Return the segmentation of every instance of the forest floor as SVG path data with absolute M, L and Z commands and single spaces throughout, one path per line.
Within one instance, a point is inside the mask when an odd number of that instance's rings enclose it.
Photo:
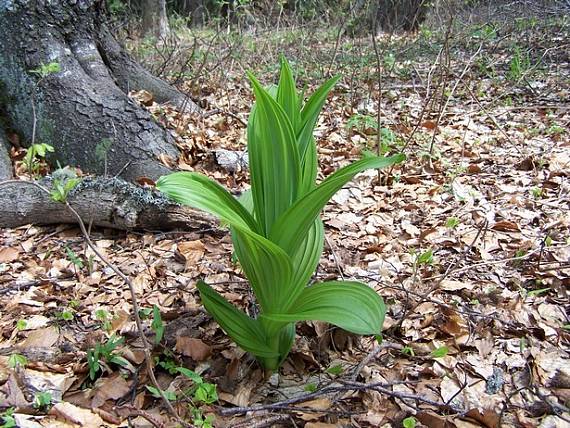
M 468 24 L 450 32 L 422 30 L 413 36 L 381 36 L 374 45 L 369 38 L 341 38 L 336 50 L 336 34 L 296 28 L 259 34 L 189 33 L 172 45 L 171 63 L 163 64 L 164 52 L 140 42 L 132 50 L 153 69 L 172 79 L 185 79 L 185 88 L 202 100 L 203 116 L 184 116 L 167 106 L 149 105 L 156 119 L 175 132 L 183 154 L 179 168 L 204 172 L 236 193 L 247 188 L 248 174 L 243 161 L 224 166 L 224 155 L 241 159 L 245 146 L 245 125 L 253 100 L 244 71 L 250 69 L 266 83 L 275 83 L 280 52 L 289 58 L 301 84 L 312 88 L 333 73 L 343 76 L 327 102 L 316 130 L 321 178 L 360 155 L 363 150 L 406 153 L 407 161 L 390 171 L 362 173 L 335 196 L 323 213 L 327 240 L 316 279 L 358 279 L 375 288 L 389 305 L 381 345 L 372 337 L 358 337 L 319 322 L 299 323 L 294 349 L 278 373 L 268 378 L 251 357 L 238 348 L 203 310 L 194 283 L 203 278 L 236 305 L 251 311 L 252 294 L 240 270 L 232 261 L 232 241 L 223 229 L 195 232 L 122 232 L 94 229 L 89 232 L 98 249 L 133 281 L 150 341 L 161 328 L 152 306 L 160 311 L 165 336 L 153 349 L 158 381 L 181 416 L 196 426 L 209 426 L 211 414 L 215 427 L 304 426 L 310 428 L 350 426 L 504 427 L 570 427 L 570 129 L 570 23 L 567 18 L 537 19 L 529 16 L 507 23 Z M 0 231 L 0 395 L 5 425 L 14 419 L 17 426 L 160 426 L 176 423 L 150 386 L 140 340 L 132 318 L 133 305 L 126 283 L 90 251 L 78 227 L 66 225 L 55 227 L 30 226 Z M 177 367 L 192 369 L 199 377 L 181 375 Z

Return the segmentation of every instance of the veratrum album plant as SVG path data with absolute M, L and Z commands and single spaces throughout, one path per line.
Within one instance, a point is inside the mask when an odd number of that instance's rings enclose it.
M 255 77 L 249 74 L 256 100 L 250 116 L 247 131 L 251 186 L 238 200 L 221 186 L 202 174 L 191 172 L 178 172 L 159 178 L 157 188 L 175 201 L 211 213 L 230 226 L 235 253 L 255 295 L 259 308 L 259 315 L 254 319 L 231 304 L 210 286 L 200 280 L 197 285 L 205 308 L 238 345 L 255 356 L 267 369 L 276 370 L 290 352 L 294 339 L 296 321 L 318 320 L 330 323 L 356 334 L 371 335 L 380 334 L 386 308 L 381 297 L 367 285 L 351 281 L 331 281 L 309 284 L 323 250 L 324 231 L 320 213 L 331 197 L 358 173 L 371 168 L 383 168 L 403 160 L 404 156 L 400 154 L 389 157 L 366 155 L 362 159 L 340 169 L 317 185 L 317 152 L 313 134 L 318 115 L 328 95 L 338 78 L 329 79 L 305 102 L 297 92 L 292 72 L 287 62 L 283 58 L 278 87 L 265 90 Z

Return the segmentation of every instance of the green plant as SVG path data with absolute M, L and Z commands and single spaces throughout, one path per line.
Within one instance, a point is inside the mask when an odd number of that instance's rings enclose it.
M 17 427 L 16 421 L 13 415 L 15 410 L 13 409 L 15 408 L 9 408 L 4 411 L 4 412 L 0 414 L 0 428 L 10 428 Z
M 71 169 L 66 167 L 64 168 L 60 168 L 53 172 L 52 176 L 53 180 L 52 187 L 50 194 L 51 199 L 57 202 L 65 203 L 70 192 L 80 183 L 81 179 L 77 177 L 77 174 Z
M 15 353 L 10 355 L 8 361 L 8 365 L 10 368 L 14 368 L 19 367 L 19 366 L 24 367 L 28 364 L 28 360 L 25 356 L 20 354 Z
M 110 331 L 112 327 L 112 316 L 107 310 L 103 309 L 97 309 L 95 312 L 95 318 L 102 323 L 102 328 L 106 331 Z
M 72 249 L 67 246 L 65 246 L 65 251 L 68 258 L 71 261 L 73 265 L 79 269 L 81 269 L 84 267 L 83 262 Z
M 507 78 L 515 82 L 519 80 L 528 72 L 531 67 L 531 62 L 529 52 L 523 53 L 520 48 L 517 46 L 509 63 L 509 69 L 507 73 Z
M 412 416 L 404 419 L 403 419 L 402 423 L 402 427 L 405 428 L 415 428 L 417 424 L 417 420 Z
M 27 321 L 23 319 L 19 319 L 16 324 L 16 329 L 21 331 L 26 329 L 27 325 Z
M 205 382 L 201 376 L 195 372 L 186 368 L 178 367 L 177 371 L 190 379 L 195 385 L 187 392 L 193 395 L 192 399 L 194 403 L 212 404 L 218 400 L 216 385 L 211 383 Z
M 87 359 L 89 370 L 89 375 L 91 380 L 95 380 L 96 377 L 99 371 L 102 371 L 102 367 L 103 363 L 110 364 L 114 364 L 125 367 L 129 364 L 127 360 L 121 356 L 116 350 L 117 347 L 123 343 L 124 339 L 115 335 L 111 335 L 105 343 L 101 342 L 96 344 L 95 347 L 87 351 Z
M 31 174 L 36 175 L 39 171 L 41 159 L 45 158 L 48 152 L 54 152 L 54 149 L 51 145 L 43 143 L 37 143 L 31 145 L 27 150 L 25 155 L 23 159 L 23 163 L 26 168 L 26 171 Z
M 57 62 L 51 62 L 46 64 L 42 63 L 38 68 L 30 70 L 31 73 L 35 74 L 41 78 L 39 79 L 43 79 L 51 74 L 57 73 L 61 71 L 61 65 Z
M 433 350 L 431 353 L 432 358 L 442 358 L 446 356 L 448 354 L 449 350 L 446 346 L 442 346 Z
M 164 334 L 165 329 L 158 306 L 153 305 L 153 320 L 151 324 L 151 328 L 155 333 L 155 344 L 159 344 L 161 341 Z
M 359 172 L 371 168 L 382 168 L 403 160 L 405 156 L 377 157 L 368 154 L 362 159 L 337 171 L 317 186 L 317 151 L 312 134 L 318 114 L 337 78 L 332 78 L 319 88 L 304 104 L 297 92 L 291 70 L 286 61 L 282 59 L 280 80 L 277 89 L 265 90 L 253 75 L 249 75 L 257 101 L 250 117 L 247 130 L 252 187 L 238 200 L 217 183 L 198 173 L 180 172 L 161 177 L 156 184 L 158 189 L 177 202 L 210 212 L 230 226 L 236 255 L 253 290 L 261 311 L 255 320 L 232 305 L 212 288 L 202 281 L 197 284 L 205 308 L 240 347 L 256 356 L 266 369 L 277 369 L 291 349 L 295 335 L 295 322 L 305 320 L 317 320 L 329 322 L 357 334 L 377 334 L 381 331 L 385 311 L 384 302 L 376 292 L 362 283 L 333 281 L 307 285 L 319 261 L 323 246 L 324 232 L 319 213 L 333 195 Z
M 47 391 L 43 392 L 38 392 L 38 393 L 34 395 L 33 406 L 36 408 L 44 410 L 48 408 L 52 403 L 52 396 L 51 392 Z
M 213 428 L 214 415 L 209 415 L 204 418 L 202 411 L 198 408 L 192 406 L 192 422 L 195 427 L 202 428 Z
M 253 75 L 248 74 L 256 97 L 256 104 L 250 116 L 247 130 L 251 180 L 251 188 L 238 200 L 217 183 L 198 173 L 180 172 L 161 177 L 157 183 L 157 188 L 175 201 L 209 212 L 230 226 L 235 252 L 243 270 L 248 279 L 260 308 L 259 316 L 254 319 L 235 307 L 211 287 L 200 280 L 197 285 L 204 306 L 226 332 L 242 348 L 256 356 L 263 366 L 270 370 L 277 369 L 289 353 L 294 340 L 296 321 L 317 320 L 329 322 L 356 334 L 377 334 L 381 332 L 385 311 L 384 301 L 374 290 L 362 283 L 333 281 L 307 285 L 319 261 L 325 235 L 319 213 L 331 197 L 358 173 L 370 168 L 382 168 L 404 160 L 404 156 L 380 157 L 369 155 L 339 170 L 317 185 L 317 151 L 312 133 L 319 113 L 329 92 L 339 78 L 332 78 L 320 87 L 304 104 L 296 89 L 291 69 L 283 58 L 279 86 L 266 91 Z
M 452 229 L 456 228 L 459 224 L 460 222 L 459 218 L 455 217 L 449 217 L 446 221 L 445 225 L 447 228 Z

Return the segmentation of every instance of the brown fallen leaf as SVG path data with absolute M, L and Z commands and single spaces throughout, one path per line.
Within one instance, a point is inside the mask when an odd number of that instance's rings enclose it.
M 14 261 L 18 259 L 19 255 L 20 254 L 18 249 L 13 247 L 7 247 L 0 249 L 0 263 L 9 263 Z
M 188 269 L 194 266 L 203 258 L 205 251 L 205 247 L 203 243 L 199 240 L 192 241 L 181 242 L 177 244 L 177 249 L 181 256 L 185 259 L 186 269 Z
M 35 330 L 30 332 L 27 338 L 20 343 L 18 347 L 22 349 L 39 348 L 50 348 L 56 343 L 59 338 L 60 333 L 56 327 L 48 327 Z
M 81 427 L 94 428 L 98 428 L 101 426 L 105 426 L 103 419 L 98 415 L 90 410 L 78 407 L 72 404 L 63 402 L 54 405 L 50 410 L 48 414 L 55 416 L 55 417 L 75 424 Z
M 492 227 L 493 230 L 504 231 L 520 231 L 520 227 L 515 223 L 511 221 L 506 220 L 502 220 L 494 224 Z
M 91 402 L 92 408 L 100 407 L 108 400 L 116 400 L 127 394 L 130 390 L 130 384 L 118 373 L 116 373 L 111 376 L 97 381 L 94 388 L 95 394 Z
M 212 348 L 201 340 L 200 339 L 192 338 L 185 336 L 178 336 L 176 343 L 176 351 L 182 353 L 182 354 L 191 358 L 195 361 L 199 362 L 204 360 L 210 356 L 212 352 Z

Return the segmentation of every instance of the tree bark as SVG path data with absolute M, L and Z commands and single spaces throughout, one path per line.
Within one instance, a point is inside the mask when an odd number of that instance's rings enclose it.
M 169 28 L 166 10 L 166 4 L 165 0 L 144 0 L 142 3 L 142 19 L 143 31 L 145 35 L 151 35 L 157 37 L 158 39 L 162 39 L 168 36 L 169 32 Z
M 51 162 L 81 167 L 85 172 L 119 174 L 128 181 L 143 175 L 155 179 L 170 170 L 158 158 L 177 158 L 179 153 L 171 135 L 154 121 L 150 114 L 126 96 L 129 90 L 145 89 L 152 92 L 159 102 L 171 101 L 179 105 L 186 104 L 190 110 L 195 109 L 195 104 L 178 91 L 153 76 L 132 60 L 116 41 L 105 24 L 101 0 L 1 0 L 0 6 L 0 111 L 4 111 L 9 127 L 20 134 L 26 144 L 41 142 L 51 144 L 55 149 Z M 61 70 L 40 78 L 31 71 L 49 63 L 58 63 Z M 34 127 L 36 131 L 34 142 L 32 136 Z
M 5 135 L 4 131 L 0 126 L 0 181 L 12 178 L 12 165 L 9 153 L 10 153 L 9 145 Z
M 86 224 L 103 227 L 124 230 L 140 229 L 149 230 L 171 230 L 175 229 L 196 230 L 217 229 L 215 219 L 205 213 L 173 203 L 157 192 L 131 184 L 119 179 L 98 177 L 100 178 L 86 178 L 75 188 L 70 193 L 67 200 Z M 53 201 L 42 189 L 23 181 L 10 181 L 0 186 L 0 227 L 17 227 L 31 223 L 41 225 L 54 224 L 77 223 L 76 217 L 60 203 Z M 51 180 L 46 178 L 39 183 L 46 188 L 51 189 Z
M 426 19 L 427 5 L 427 0 L 379 0 L 376 13 L 376 20 L 378 28 L 386 32 L 403 32 L 418 31 L 420 24 Z

